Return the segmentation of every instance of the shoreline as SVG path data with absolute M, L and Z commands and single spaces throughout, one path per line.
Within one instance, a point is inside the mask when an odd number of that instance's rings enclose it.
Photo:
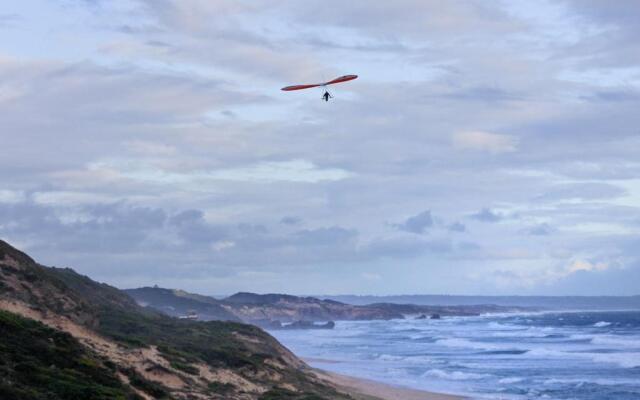
M 468 397 L 450 394 L 432 392 L 387 384 L 377 381 L 349 376 L 314 368 L 312 368 L 312 372 L 320 379 L 328 382 L 338 389 L 347 393 L 354 397 L 354 400 L 461 400 L 468 399 Z

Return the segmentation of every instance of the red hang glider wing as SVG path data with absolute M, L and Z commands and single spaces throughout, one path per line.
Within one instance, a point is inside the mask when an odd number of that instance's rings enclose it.
M 345 75 L 338 78 L 332 80 L 325 83 L 325 85 L 327 85 L 345 82 L 356 79 L 359 76 L 355 75 Z
M 321 84 L 308 84 L 306 85 L 296 85 L 284 87 L 280 90 L 286 91 L 290 91 L 306 89 L 310 88 L 317 87 L 321 86 Z
M 338 78 L 334 79 L 330 81 L 319 84 L 315 84 L 297 85 L 283 87 L 281 90 L 286 91 L 292 91 L 306 89 L 310 88 L 324 86 L 339 83 L 345 82 L 356 79 L 359 76 L 355 75 L 345 75 Z

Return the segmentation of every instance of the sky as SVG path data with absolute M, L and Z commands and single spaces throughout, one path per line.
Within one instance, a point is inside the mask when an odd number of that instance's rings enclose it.
M 229 294 L 240 291 L 316 294 L 630 295 L 640 294 L 640 2 L 631 0 L 489 1 L 387 1 L 65 0 L 27 0 L 0 4 L 0 236 L 46 265 L 70 267 L 93 278 L 122 288 L 155 285 L 208 294 Z M 359 74 L 359 79 L 332 87 L 333 100 L 324 103 L 321 90 L 280 92 L 282 86 L 328 80 L 344 74 Z

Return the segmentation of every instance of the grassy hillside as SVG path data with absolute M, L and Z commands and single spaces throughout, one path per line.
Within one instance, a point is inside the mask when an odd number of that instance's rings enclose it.
M 306 366 L 268 334 L 256 327 L 239 323 L 214 321 L 206 322 L 179 320 L 139 306 L 124 292 L 105 284 L 98 283 L 69 269 L 43 267 L 5 242 L 0 241 L 0 300 L 21 302 L 28 305 L 31 310 L 45 316 L 61 316 L 93 331 L 128 351 L 141 353 L 138 349 L 157 349 L 162 360 L 146 360 L 144 365 L 115 365 L 116 369 L 126 376 L 133 386 L 156 398 L 189 397 L 190 393 L 204 394 L 213 399 L 342 399 L 346 397 L 311 377 L 306 371 Z M 152 382 L 140 376 L 155 371 L 169 374 L 180 379 L 180 389 L 165 387 L 162 379 Z M 13 377 L 25 375 L 13 366 L 6 366 Z M 231 380 L 218 380 L 221 375 L 233 375 Z M 202 375 L 203 366 L 207 367 L 208 375 Z M 59 380 L 54 374 L 53 381 Z
M 0 398 L 17 400 L 38 399 L 47 400 L 70 399 L 123 400 L 142 399 L 121 382 L 116 375 L 116 367 L 110 362 L 89 351 L 69 334 L 48 327 L 38 322 L 7 312 L 0 310 Z

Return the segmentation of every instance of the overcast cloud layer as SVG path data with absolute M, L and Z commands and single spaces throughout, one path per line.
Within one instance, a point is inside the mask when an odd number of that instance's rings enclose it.
M 637 1 L 357 1 L 114 1 L 30 0 L 0 4 L 0 237 L 29 252 L 44 264 L 72 267 L 96 279 L 122 287 L 157 284 L 205 293 L 259 292 L 395 294 L 404 293 L 493 294 L 637 294 L 640 273 L 640 7 Z M 361 78 L 335 88 L 330 103 L 320 101 L 321 91 L 280 92 L 281 86 L 324 80 L 352 72 Z

